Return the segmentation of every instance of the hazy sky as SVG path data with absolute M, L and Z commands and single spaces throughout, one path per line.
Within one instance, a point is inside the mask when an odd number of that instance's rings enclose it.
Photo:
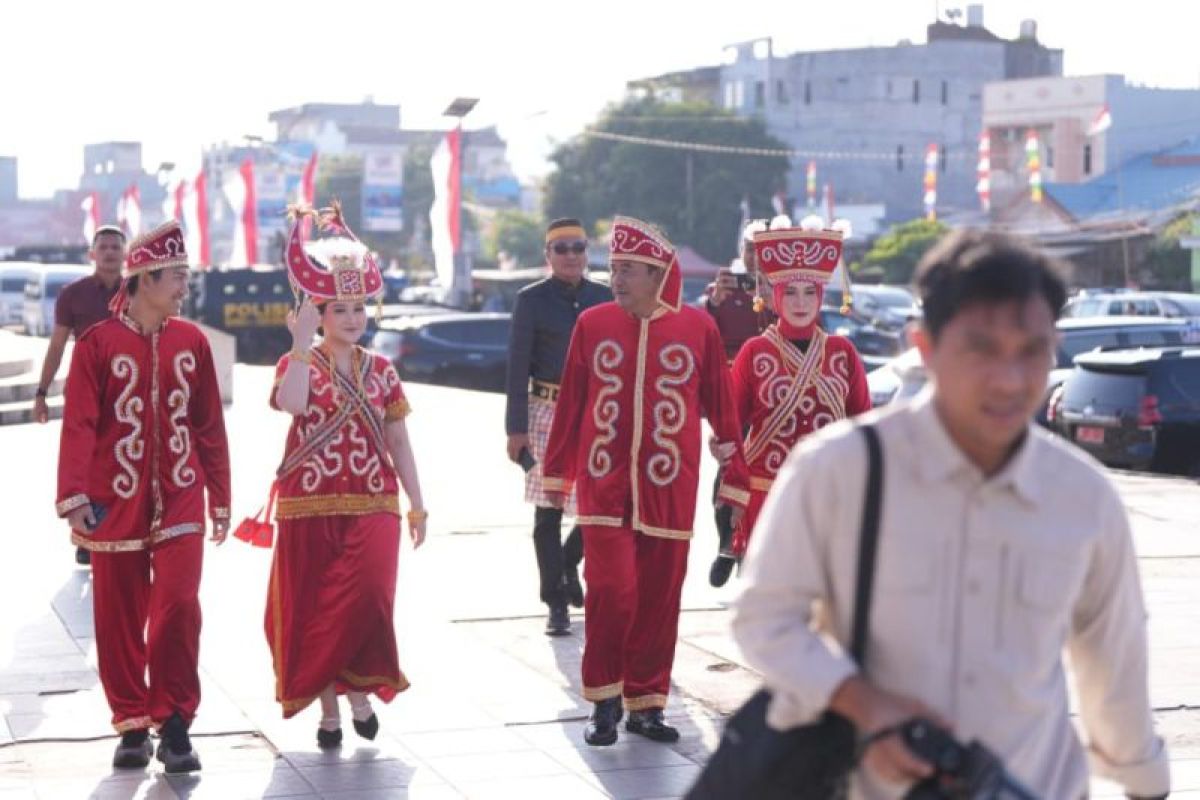
M 587 3 L 480 0 L 413 2 L 350 0 L 209 0 L 179 3 L 144 0 L 31 0 L 6 4 L 0 51 L 0 155 L 18 155 L 21 195 L 33 198 L 78 185 L 84 143 L 111 140 L 142 140 L 146 167 L 172 160 L 188 173 L 198 165 L 201 146 L 250 134 L 272 135 L 268 111 L 308 102 L 357 102 L 371 95 L 379 103 L 400 103 L 404 127 L 443 126 L 439 113 L 455 95 L 482 97 L 467 127 L 498 123 L 510 144 L 510 158 L 521 177 L 541 173 L 552 142 L 569 137 L 609 101 L 620 98 L 625 80 L 720 62 L 724 45 L 760 36 L 774 36 L 776 53 L 921 41 L 937 10 L 965 6 L 951 0 L 837 0 L 833 2 L 754 0 L 750 2 L 629 0 Z M 1135 82 L 1168 87 L 1200 87 L 1200 3 L 1195 0 L 1145 0 L 1129 5 L 1069 0 L 994 0 L 985 4 L 985 25 L 1000 36 L 1016 37 L 1020 20 L 1035 17 L 1043 43 L 1064 49 L 1066 74 L 1123 73 Z

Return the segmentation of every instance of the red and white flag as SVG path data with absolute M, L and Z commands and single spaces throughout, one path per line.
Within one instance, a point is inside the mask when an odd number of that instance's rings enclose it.
M 209 226 L 208 203 L 205 171 L 201 170 L 188 189 L 183 200 L 182 215 L 186 238 L 186 248 L 193 263 L 202 268 L 209 268 L 212 264 L 209 236 Z
M 298 202 L 301 206 L 310 208 L 315 207 L 315 180 L 318 164 L 318 153 L 314 150 L 302 174 L 301 181 L 298 188 Z M 302 224 L 303 236 L 307 239 L 311 233 L 312 216 L 304 216 Z
M 118 203 L 117 218 L 118 224 L 130 240 L 140 235 L 142 227 L 142 217 L 139 186 L 135 183 L 129 186 L 122 195 Z
M 162 205 L 163 220 L 174 220 L 182 223 L 184 219 L 183 207 L 188 190 L 187 181 L 180 179 L 170 183 Z
M 237 171 L 227 173 L 224 179 L 223 188 L 232 208 L 235 222 L 233 244 L 228 262 L 229 266 L 242 267 L 257 263 L 258 258 L 257 235 L 258 231 L 257 214 L 257 203 L 254 179 L 254 165 L 250 159 L 245 159 Z
M 100 203 L 98 193 L 92 192 L 85 196 L 80 206 L 84 213 L 83 228 L 83 235 L 85 240 L 90 246 L 100 225 Z
M 1113 119 L 1109 107 L 1106 103 L 1100 110 L 1087 131 L 1089 137 L 1095 136 L 1108 130 L 1113 125 Z
M 990 210 L 990 133 L 985 129 L 980 135 L 978 148 L 977 181 L 976 190 L 979 197 L 982 210 L 986 212 Z
M 436 272 L 442 287 L 452 287 L 454 280 L 454 257 L 461 249 L 461 130 L 456 128 L 448 132 L 433 154 L 430 162 L 433 179 L 434 200 L 430 210 L 431 232 Z

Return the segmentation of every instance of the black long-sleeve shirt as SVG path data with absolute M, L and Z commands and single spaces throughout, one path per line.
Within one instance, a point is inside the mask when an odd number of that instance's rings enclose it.
M 584 278 L 577 287 L 553 277 L 549 277 L 522 289 L 518 294 L 512 316 L 507 377 L 506 433 L 510 435 L 528 433 L 528 399 L 530 378 L 554 384 L 559 383 L 571 335 L 578 316 L 584 309 L 613 300 L 611 290 L 606 286 Z

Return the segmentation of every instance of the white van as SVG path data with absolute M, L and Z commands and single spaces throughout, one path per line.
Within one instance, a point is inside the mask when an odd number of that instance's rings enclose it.
M 0 326 L 22 324 L 23 318 L 24 295 L 26 283 L 41 265 L 24 262 L 0 262 Z
M 41 265 L 35 274 L 28 279 L 25 285 L 23 313 L 23 322 L 27 335 L 48 336 L 53 329 L 55 305 L 56 299 L 63 288 L 78 279 L 93 273 L 93 268 L 86 266 L 56 265 Z

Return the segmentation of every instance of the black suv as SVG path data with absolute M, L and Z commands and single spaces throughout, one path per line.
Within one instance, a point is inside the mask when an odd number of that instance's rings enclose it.
M 401 379 L 494 392 L 504 392 L 511 319 L 509 313 L 450 313 L 385 321 L 374 335 L 371 348 L 393 360 Z
M 1177 473 L 1200 477 L 1200 346 L 1182 346 L 1081 354 L 1075 358 L 1075 371 L 1065 383 L 1056 424 L 1065 436 L 1109 466 Z

